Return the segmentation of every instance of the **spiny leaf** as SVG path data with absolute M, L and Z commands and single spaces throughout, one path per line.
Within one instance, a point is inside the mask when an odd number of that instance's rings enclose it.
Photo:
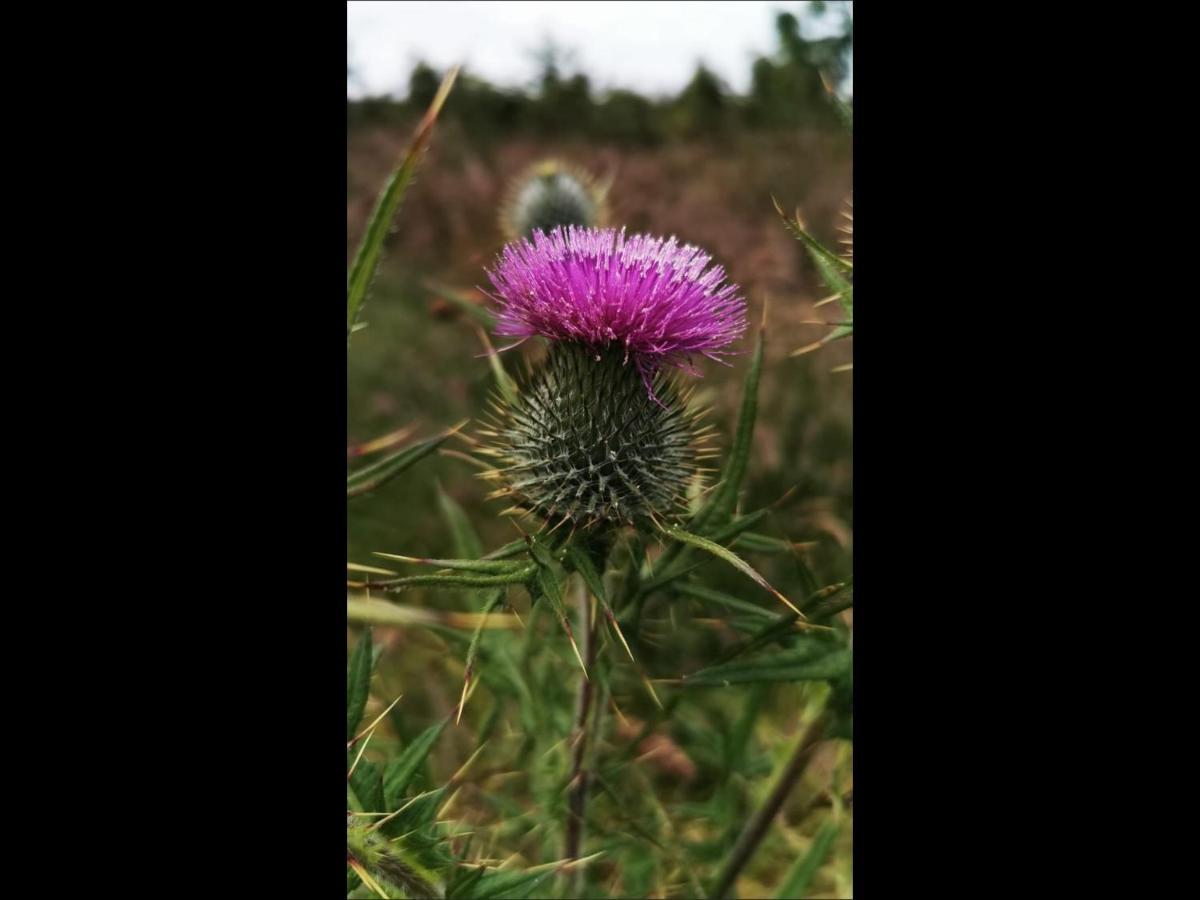
M 744 642 L 732 648 L 720 657 L 719 663 L 724 663 L 746 653 L 752 652 L 794 634 L 798 621 L 797 615 L 789 613 L 774 619 L 758 630 Z M 811 619 L 827 618 L 829 614 L 825 605 L 831 602 L 829 598 L 836 598 L 847 587 L 849 583 L 839 583 L 811 592 L 803 604 Z
M 751 551 L 772 554 L 786 553 L 793 554 L 805 546 L 780 538 L 753 532 L 748 532 L 739 536 L 732 546 Z
M 852 261 L 843 258 L 828 250 L 806 231 L 800 223 L 798 215 L 794 220 L 788 217 L 783 211 L 777 200 L 771 197 L 776 209 L 789 231 L 809 248 L 811 253 L 824 259 L 830 266 L 844 274 L 850 273 L 854 267 Z M 830 285 L 831 290 L 840 291 L 840 288 Z
M 449 720 L 445 719 L 422 732 L 400 755 L 388 763 L 383 773 L 383 786 L 384 800 L 388 810 L 394 810 L 400 807 L 407 789 L 414 776 L 427 757 Z
M 776 895 L 779 900 L 786 898 L 800 898 L 806 896 L 813 879 L 828 855 L 840 830 L 840 825 L 829 819 L 822 824 L 805 855 L 799 859 L 788 874 Z
M 447 900 L 516 900 L 533 896 L 532 890 L 545 879 L 558 872 L 584 866 L 602 855 L 602 851 L 576 860 L 563 859 L 522 870 L 487 870 L 481 878 L 467 881 L 466 876 L 448 889 Z
M 562 586 L 558 575 L 552 566 L 539 565 L 537 569 L 536 580 L 540 593 L 550 604 L 566 634 L 585 677 L 589 676 L 573 634 L 562 597 Z
M 833 586 L 839 589 L 818 598 L 816 603 L 812 607 L 809 612 L 810 617 L 814 620 L 827 619 L 853 606 L 853 591 L 848 589 L 850 584 Z
M 373 583 L 372 586 L 388 592 L 397 592 L 414 587 L 440 587 L 450 589 L 461 588 L 488 587 L 526 582 L 535 572 L 538 567 L 530 565 L 517 568 L 496 575 L 478 574 L 456 575 L 417 575 Z
M 347 563 L 347 571 L 359 572 L 369 574 L 379 574 L 393 576 L 399 575 L 395 571 L 353 563 Z
M 607 597 L 603 582 L 591 558 L 585 549 L 573 541 L 566 548 L 566 554 L 569 561 L 581 575 L 588 587 L 597 598 L 607 607 Z
M 466 424 L 467 419 L 441 434 L 406 448 L 373 465 L 350 474 L 347 478 L 347 497 L 357 496 L 374 490 L 389 480 L 407 469 L 432 452 Z
M 448 788 L 444 786 L 421 794 L 403 804 L 396 817 L 381 827 L 384 832 L 392 836 L 409 835 L 408 843 L 415 845 L 423 844 L 426 850 L 435 849 L 438 842 L 435 836 L 427 831 L 422 841 L 410 833 L 433 826 L 438 812 L 445 801 Z
M 408 563 L 426 565 L 441 569 L 448 569 L 494 575 L 505 575 L 530 566 L 519 562 L 479 559 L 453 559 L 419 558 L 377 551 L 372 552 L 379 557 Z M 372 586 L 379 585 L 385 586 L 392 582 L 377 582 Z
M 347 618 L 353 622 L 394 627 L 425 626 L 451 639 L 460 637 L 454 630 L 473 630 L 481 626 L 491 629 L 516 629 L 522 626 L 516 615 L 494 614 L 486 618 L 477 613 L 455 612 L 413 607 L 380 600 L 370 600 L 352 595 L 347 596 Z
M 350 783 L 364 807 L 364 811 L 382 811 L 384 807 L 384 796 L 379 765 L 366 760 L 360 760 L 354 770 L 350 778 Z
M 589 553 L 576 543 L 572 542 L 566 548 L 567 558 L 579 573 L 593 594 L 598 600 L 604 612 L 607 622 L 619 638 L 631 661 L 635 661 L 631 650 L 622 632 L 608 600 L 602 579 Z
M 851 668 L 851 651 L 839 641 L 819 638 L 813 635 L 800 635 L 792 648 L 709 667 L 685 677 L 682 681 L 683 686 L 718 686 L 749 683 L 812 680 L 830 681 L 843 677 Z
M 714 665 L 724 664 L 736 658 L 763 648 L 773 643 L 792 637 L 796 633 L 798 620 L 795 614 L 788 613 L 774 618 L 767 624 L 755 623 L 760 626 L 746 639 L 723 653 Z
M 765 337 L 764 332 L 760 330 L 743 389 L 743 396 L 735 438 L 729 457 L 723 468 L 719 482 L 706 503 L 693 519 L 689 526 L 691 531 L 709 531 L 715 526 L 724 525 L 732 515 L 736 506 L 737 496 L 748 465 L 757 409 L 757 394 L 763 361 Z
M 521 539 L 517 539 L 483 556 L 482 559 L 487 560 L 510 558 L 528 550 L 527 542 Z
M 371 650 L 371 631 L 368 627 L 363 633 L 350 659 L 348 669 L 347 706 L 347 741 L 352 740 L 363 714 L 369 694 L 369 685 L 371 674 L 372 655 Z
M 803 614 L 781 593 L 774 588 L 752 567 L 729 549 L 708 539 L 668 525 L 663 532 L 674 539 L 703 550 L 721 559 L 745 574 L 757 584 L 771 593 L 785 605 L 803 619 Z
M 708 536 L 712 540 L 719 543 L 724 543 L 736 538 L 741 535 L 768 515 L 769 510 L 762 509 L 738 518 L 719 528 L 714 528 Z
M 479 624 L 474 633 L 468 646 L 465 663 L 464 682 L 462 692 L 456 714 L 456 725 L 461 719 L 461 715 L 467 699 L 472 676 L 475 658 L 478 646 L 488 614 L 503 602 L 505 597 L 505 592 L 501 588 L 490 595 L 484 606 Z
M 849 322 L 838 326 L 822 340 L 793 352 L 793 356 L 830 342 L 851 336 L 853 332 L 853 286 L 849 276 L 852 272 L 853 262 L 825 248 L 801 226 L 798 213 L 794 221 L 785 215 L 776 200 L 775 205 L 789 231 L 802 242 L 817 268 L 823 281 L 830 290 L 835 292 Z
M 774 620 L 777 616 L 771 611 L 753 603 L 703 585 L 688 581 L 682 581 L 675 585 L 674 590 L 678 593 L 720 604 L 727 608 L 742 611 L 758 617 Z
M 395 446 L 410 436 L 416 427 L 409 425 L 385 435 L 358 445 L 353 445 L 347 448 L 347 456 L 349 460 L 372 454 Z
M 431 138 L 433 126 L 460 69 L 456 67 L 448 72 L 417 129 L 413 142 L 400 165 L 391 175 L 370 218 L 364 238 L 348 276 L 348 342 L 380 258 L 384 240 L 415 171 L 422 152 Z
M 683 543 L 676 543 L 669 548 L 660 561 L 658 576 L 642 584 L 639 589 L 639 596 L 645 596 L 670 584 L 696 569 L 701 564 L 688 562 L 691 548 Z M 768 514 L 769 510 L 758 510 L 753 513 L 743 516 L 712 532 L 709 539 L 715 543 L 722 543 L 730 541 L 755 524 Z

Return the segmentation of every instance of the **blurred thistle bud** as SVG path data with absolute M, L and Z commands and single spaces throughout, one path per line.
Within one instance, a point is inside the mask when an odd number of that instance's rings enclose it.
M 511 183 L 501 209 L 501 227 L 506 240 L 528 239 L 538 230 L 549 232 L 559 226 L 595 227 L 605 224 L 607 217 L 607 183 L 602 184 L 585 171 L 558 160 L 544 160 L 533 165 Z
M 672 518 L 685 510 L 688 491 L 698 476 L 706 436 L 679 376 L 664 374 L 669 366 L 696 374 L 689 363 L 693 354 L 718 359 L 745 329 L 745 303 L 703 250 L 643 234 L 627 239 L 623 231 L 569 227 L 507 246 L 490 275 L 501 308 L 496 333 L 524 338 L 539 335 L 552 341 L 546 360 L 524 378 L 514 400 L 496 403 L 498 415 L 484 435 L 492 439 L 489 451 L 499 464 L 490 477 L 503 483 L 494 496 L 511 496 L 518 505 L 553 523 L 587 527 Z

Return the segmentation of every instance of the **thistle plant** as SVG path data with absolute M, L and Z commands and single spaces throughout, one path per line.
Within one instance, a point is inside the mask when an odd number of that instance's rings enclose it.
M 803 896 L 838 838 L 849 799 L 837 784 L 805 801 L 823 820 L 814 838 L 797 838 L 779 819 L 817 748 L 834 742 L 841 773 L 851 731 L 851 647 L 841 614 L 852 605 L 852 583 L 819 581 L 797 542 L 770 532 L 774 504 L 747 508 L 747 483 L 764 361 L 765 319 L 746 348 L 747 300 L 707 252 L 674 239 L 594 226 L 599 217 L 572 222 L 565 203 L 545 229 L 531 224 L 538 204 L 526 197 L 523 224 L 486 272 L 494 308 L 476 317 L 504 347 L 488 357 L 495 390 L 473 429 L 453 425 L 431 439 L 406 445 L 409 428 L 354 449 L 351 458 L 392 449 L 384 461 L 349 474 L 348 498 L 374 492 L 437 454 L 471 464 L 519 535 L 487 552 L 467 513 L 438 486 L 438 507 L 449 539 L 446 553 L 428 557 L 399 546 L 376 550 L 376 565 L 348 562 L 348 620 L 360 633 L 347 667 L 347 896 L 425 898 L 729 896 L 763 853 L 784 871 L 768 888 L 778 896 Z M 426 728 L 414 727 L 409 687 L 385 683 L 386 649 L 373 643 L 371 624 L 438 641 L 440 663 L 462 674 L 455 705 Z M 718 425 L 703 425 L 695 389 L 704 360 L 743 369 L 742 402 L 726 443 Z M 786 740 L 762 741 L 756 727 L 775 687 L 787 691 L 797 726 Z M 674 751 L 673 771 L 704 785 L 677 803 L 661 791 L 646 746 Z M 688 671 L 681 671 L 674 646 L 713 627 L 728 638 Z M 351 276 L 350 326 L 356 322 L 379 251 Z M 392 179 L 363 246 L 385 233 L 399 201 Z M 452 738 L 467 743 L 466 762 L 434 765 Z M 515 378 L 506 367 L 519 343 L 537 359 Z M 770 840 L 776 830 L 804 843 L 803 854 Z M 442 608 L 444 592 L 458 593 L 471 612 Z M 745 786 L 770 781 L 770 792 L 758 799 Z M 767 581 L 760 559 L 788 579 Z M 466 450 L 446 452 L 452 438 Z
M 497 334 L 525 339 L 538 335 L 551 341 L 547 360 L 527 376 L 519 393 L 497 406 L 498 416 L 485 434 L 495 442 L 489 451 L 501 464 L 487 476 L 507 482 L 497 495 L 512 495 L 550 524 L 589 528 L 616 523 L 660 522 L 686 509 L 687 492 L 698 474 L 706 434 L 698 427 L 698 415 L 678 379 L 662 375 L 664 365 L 691 370 L 690 359 L 699 353 L 716 359 L 744 330 L 744 304 L 734 285 L 724 285 L 721 267 L 706 268 L 711 258 L 697 248 L 640 235 L 627 241 L 623 232 L 571 227 L 508 246 L 490 275 L 500 308 Z
M 852 215 L 850 202 L 841 214 L 847 223 L 839 228 L 845 236 L 841 241 L 844 249 L 840 255 L 828 249 L 805 229 L 798 209 L 791 219 L 785 215 L 776 201 L 776 208 L 783 219 L 786 228 L 801 242 L 827 288 L 835 292 L 814 304 L 814 309 L 836 302 L 840 305 L 845 317 L 843 321 L 830 323 L 822 321 L 810 323 L 828 326 L 831 330 L 818 340 L 803 346 L 792 352 L 793 357 L 806 354 L 835 341 L 851 338 L 853 334 L 853 308 Z M 838 367 L 839 371 L 850 370 L 850 365 Z

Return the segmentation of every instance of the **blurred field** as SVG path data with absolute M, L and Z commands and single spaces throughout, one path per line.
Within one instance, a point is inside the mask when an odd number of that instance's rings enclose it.
M 852 554 L 852 373 L 829 371 L 852 361 L 852 344 L 843 341 L 794 359 L 788 354 L 829 331 L 806 322 L 839 319 L 837 304 L 812 309 L 827 294 L 801 245 L 788 234 L 772 206 L 773 194 L 787 211 L 799 208 L 810 231 L 833 247 L 852 185 L 851 138 L 836 126 L 742 129 L 652 143 L 515 133 L 483 141 L 459 120 L 446 116 L 404 202 L 348 359 L 348 442 L 355 445 L 407 426 L 420 438 L 467 418 L 469 436 L 493 383 L 476 324 L 441 296 L 445 287 L 474 297 L 502 243 L 498 209 L 509 182 L 532 162 L 549 157 L 567 160 L 611 181 L 612 224 L 676 237 L 705 248 L 745 292 L 751 326 L 740 348 L 748 353 L 765 310 L 767 349 L 751 463 L 743 494 L 747 509 L 778 503 L 760 531 L 809 545 L 804 558 L 822 585 L 850 578 Z M 709 877 L 770 785 L 824 686 L 801 683 L 693 691 L 681 699 L 670 685 L 659 683 L 671 716 L 658 714 L 628 663 L 613 656 L 611 708 L 599 750 L 616 780 L 596 790 L 589 809 L 588 840 L 627 849 L 592 864 L 590 896 L 696 896 L 698 876 Z M 441 784 L 462 766 L 488 735 L 477 776 L 464 782 L 445 817 L 473 824 L 491 860 L 532 866 L 561 856 L 561 787 L 578 667 L 562 647 L 530 655 L 550 623 L 533 618 L 527 595 L 509 592 L 522 626 L 488 633 L 483 645 L 494 666 L 514 665 L 536 694 L 520 701 L 492 684 L 480 687 L 459 727 L 447 729 L 430 758 L 429 785 Z M 518 536 L 468 464 L 451 455 L 437 455 L 349 507 L 348 560 L 393 568 L 371 551 L 430 557 L 454 556 L 452 538 L 438 510 L 438 484 L 460 504 L 489 550 Z M 385 646 L 367 718 L 399 694 L 404 698 L 372 745 L 369 757 L 384 760 L 454 708 L 463 682 L 462 646 L 442 633 L 421 628 L 377 628 L 375 640 Z M 829 794 L 848 795 L 852 786 L 848 743 L 822 743 L 769 836 L 738 883 L 743 897 L 771 896 L 828 818 Z M 651 679 L 672 679 L 709 663 L 739 637 L 730 624 L 659 596 L 651 600 L 634 641 L 640 664 Z M 416 116 L 353 117 L 348 131 L 347 260 L 351 261 L 380 188 L 410 142 Z M 747 359 L 740 356 L 729 368 L 705 361 L 697 395 L 727 448 L 736 420 Z M 806 897 L 850 897 L 851 838 L 848 816 Z M 401 595 L 407 607 L 470 612 L 479 608 L 477 593 L 413 591 Z M 755 556 L 752 564 L 785 593 L 797 591 L 798 566 L 789 556 Z M 708 583 L 765 607 L 775 601 L 720 564 L 712 565 Z M 538 351 L 530 345 L 503 355 L 509 372 Z M 652 725 L 648 738 L 635 743 L 642 722 Z M 625 753 L 641 762 L 616 764 Z

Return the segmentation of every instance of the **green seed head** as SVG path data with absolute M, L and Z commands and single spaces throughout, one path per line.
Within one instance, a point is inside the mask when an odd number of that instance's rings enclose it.
M 673 518 L 686 504 L 687 492 L 699 476 L 697 454 L 703 439 L 697 431 L 697 416 L 675 380 L 658 372 L 649 383 L 618 346 L 600 350 L 562 341 L 552 343 L 547 358 L 523 380 L 515 403 L 499 405 L 500 415 L 489 434 L 493 439 L 492 453 L 501 461 L 491 476 L 506 483 L 496 494 L 510 496 L 523 508 L 556 525 L 568 522 L 574 527 L 639 523 L 643 519 Z

